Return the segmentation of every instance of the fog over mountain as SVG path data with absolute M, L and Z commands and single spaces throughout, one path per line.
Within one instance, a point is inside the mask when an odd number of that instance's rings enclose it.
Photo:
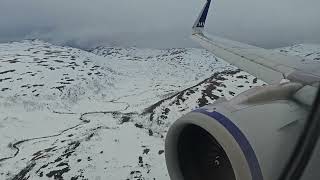
M 204 1 L 195 0 L 191 1 L 177 0 L 69 0 L 57 0 L 53 1 L 47 0 L 0 0 L 0 42 L 16 41 L 23 39 L 41 39 L 54 43 L 86 48 L 90 48 L 99 45 L 151 47 L 163 48 L 172 47 L 192 47 L 197 46 L 189 38 L 192 24 L 203 5 Z M 320 0 L 246 0 L 239 1 L 229 0 L 216 0 L 209 13 L 207 31 L 213 34 L 252 44 L 269 48 L 273 48 L 298 43 L 320 43 L 320 23 L 319 19 L 320 15 Z

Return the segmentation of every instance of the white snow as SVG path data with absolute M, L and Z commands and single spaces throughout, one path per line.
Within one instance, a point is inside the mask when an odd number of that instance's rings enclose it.
M 103 47 L 99 47 L 89 52 L 69 47 L 62 47 L 36 40 L 0 44 L 0 179 L 60 179 L 106 179 L 115 180 L 119 179 L 162 180 L 169 179 L 166 168 L 164 156 L 164 138 L 170 124 L 182 115 L 193 109 L 215 101 L 218 97 L 225 97 L 229 99 L 253 86 L 260 86 L 264 83 L 245 72 L 241 71 L 202 49 L 189 48 L 160 50 L 150 49 Z M 300 55 L 317 61 L 320 56 L 320 46 L 312 45 L 298 45 L 275 50 L 294 55 Z

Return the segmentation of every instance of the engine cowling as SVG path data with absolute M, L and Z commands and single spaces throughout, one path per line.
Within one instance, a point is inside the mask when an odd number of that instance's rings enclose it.
M 169 174 L 172 180 L 261 180 L 277 179 L 285 165 L 296 143 L 304 124 L 308 112 L 305 108 L 291 100 L 291 94 L 300 88 L 297 84 L 285 84 L 283 85 L 273 86 L 253 89 L 241 94 L 232 100 L 209 105 L 189 113 L 180 118 L 172 125 L 167 134 L 165 148 L 166 161 Z M 266 94 L 275 96 L 271 97 L 265 97 Z

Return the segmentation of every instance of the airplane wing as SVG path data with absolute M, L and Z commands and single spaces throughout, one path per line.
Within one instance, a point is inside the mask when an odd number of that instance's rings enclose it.
M 217 56 L 247 72 L 270 84 L 278 83 L 283 79 L 287 79 L 294 82 L 298 82 L 305 85 L 311 85 L 316 86 L 320 80 L 320 62 L 308 61 L 302 58 L 295 56 L 291 56 L 270 50 L 249 45 L 242 43 L 221 38 L 208 35 L 203 32 L 211 0 L 207 0 L 207 1 L 195 23 L 193 27 L 193 31 L 192 38 L 205 48 L 213 53 Z

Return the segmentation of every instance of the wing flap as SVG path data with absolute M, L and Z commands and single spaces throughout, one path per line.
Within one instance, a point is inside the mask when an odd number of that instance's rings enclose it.
M 276 83 L 282 81 L 283 77 L 282 73 L 279 72 L 266 67 L 264 65 L 260 65 L 253 61 L 251 61 L 244 56 L 242 56 L 227 49 L 216 45 L 207 40 L 204 39 L 204 37 L 198 37 L 201 36 L 197 34 L 192 36 L 192 38 L 196 41 L 203 47 L 211 52 L 217 56 L 220 57 L 230 63 L 245 71 L 246 71 L 260 79 L 261 79 L 270 84 Z

